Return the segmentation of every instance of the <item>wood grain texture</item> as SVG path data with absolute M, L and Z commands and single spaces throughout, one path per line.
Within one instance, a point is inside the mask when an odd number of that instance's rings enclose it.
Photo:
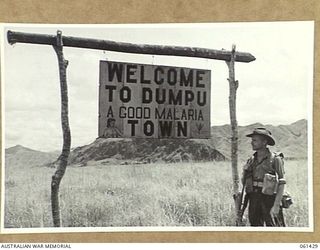
M 63 46 L 66 47 L 70 47 L 92 49 L 130 53 L 142 54 L 175 56 L 194 57 L 228 61 L 231 59 L 231 51 L 193 47 L 171 46 L 140 44 L 127 43 L 107 40 L 84 38 L 78 37 L 62 36 Z M 11 31 L 9 30 L 7 34 L 7 39 L 10 44 L 21 43 L 26 43 L 44 45 L 56 45 L 56 37 L 53 35 L 41 34 L 37 34 L 18 32 Z M 255 60 L 255 57 L 249 53 L 245 52 L 235 52 L 235 61 L 240 62 L 245 62 L 247 63 Z
M 314 72 L 315 82 L 314 86 L 313 129 L 314 191 L 314 213 L 315 231 L 311 233 L 247 232 L 156 232 L 140 233 L 136 232 L 128 233 L 84 233 L 0 235 L 0 242 L 319 242 L 320 236 L 320 193 L 315 191 L 320 190 L 320 147 L 319 143 L 320 139 L 319 113 L 320 109 L 320 88 L 319 79 L 320 75 L 319 60 L 319 50 L 320 40 L 319 36 L 320 18 L 320 0 L 270 0 L 266 1 L 256 0 L 247 0 L 243 1 L 237 0 L 192 0 L 186 1 L 178 0 L 174 1 L 164 0 L 125 0 L 105 1 L 97 0 L 57 1 L 27 0 L 23 1 L 17 0 L 1 0 L 0 5 L 0 21 L 12 23 L 93 23 L 133 23 L 204 22 L 266 21 L 315 20 L 315 64 Z

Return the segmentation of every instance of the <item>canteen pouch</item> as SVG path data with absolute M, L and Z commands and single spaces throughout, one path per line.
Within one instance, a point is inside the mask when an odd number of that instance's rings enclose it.
M 293 203 L 291 195 L 287 192 L 286 191 L 283 195 L 282 199 L 281 200 L 281 206 L 282 208 L 286 208 L 286 209 L 290 207 Z
M 278 184 L 278 180 L 277 175 L 273 175 L 268 173 L 266 174 L 265 174 L 263 182 L 262 193 L 268 195 L 272 195 L 276 193 Z

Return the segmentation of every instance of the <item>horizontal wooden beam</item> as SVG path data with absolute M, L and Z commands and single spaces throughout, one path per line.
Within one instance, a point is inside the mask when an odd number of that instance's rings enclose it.
M 118 42 L 107 40 L 103 40 L 66 36 L 62 36 L 63 46 L 68 47 L 84 48 L 127 53 L 145 54 L 158 55 L 175 56 L 194 57 L 228 61 L 231 61 L 231 51 L 223 50 L 216 50 L 204 48 L 192 47 L 169 46 L 137 44 Z M 57 45 L 57 39 L 55 35 L 51 35 L 27 33 L 8 31 L 7 36 L 8 42 L 11 44 L 20 43 L 24 43 L 48 45 Z M 249 53 L 243 52 L 235 52 L 235 61 L 240 62 L 245 62 L 247 63 L 255 60 L 255 57 Z

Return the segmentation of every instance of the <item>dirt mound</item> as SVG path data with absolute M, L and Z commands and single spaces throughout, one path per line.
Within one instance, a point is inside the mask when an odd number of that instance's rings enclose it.
M 74 149 L 70 155 L 69 164 L 79 164 L 86 165 L 87 162 L 92 161 L 100 161 L 104 159 L 116 158 L 121 161 L 128 160 L 138 162 L 155 162 L 162 161 L 167 162 L 200 161 L 222 161 L 226 158 L 212 146 L 208 140 L 198 139 L 199 140 L 189 139 L 164 139 L 160 140 L 156 139 L 133 139 L 111 138 L 98 138 L 92 143 L 88 145 Z

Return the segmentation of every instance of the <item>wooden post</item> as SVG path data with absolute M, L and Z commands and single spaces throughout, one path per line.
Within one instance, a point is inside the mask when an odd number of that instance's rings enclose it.
M 239 181 L 238 166 L 237 168 L 238 162 L 238 133 L 236 113 L 236 94 L 238 86 L 238 81 L 235 80 L 235 71 L 234 67 L 236 54 L 235 51 L 237 46 L 233 45 L 232 48 L 231 58 L 230 61 L 226 61 L 229 71 L 229 79 L 228 77 L 229 85 L 229 110 L 230 114 L 231 132 L 231 164 L 232 170 L 233 190 L 233 194 L 235 205 L 236 215 L 238 219 L 239 208 L 241 204 L 241 196 L 239 193 Z
M 156 55 L 179 56 L 204 58 L 227 61 L 231 61 L 231 51 L 210 49 L 206 48 L 171 46 L 167 46 L 143 44 L 138 44 L 118 42 L 107 40 L 74 37 L 68 36 L 63 36 L 62 39 L 64 47 L 71 47 L 93 49 L 108 51 L 112 51 L 128 53 L 132 53 Z M 8 30 L 7 35 L 8 42 L 11 44 L 18 43 L 26 43 L 46 45 L 56 45 L 56 39 L 54 35 L 37 34 L 9 31 Z M 243 52 L 236 52 L 235 61 L 248 63 L 255 60 L 255 57 L 249 53 Z
M 56 43 L 53 47 L 57 55 L 59 66 L 60 85 L 61 101 L 61 120 L 63 136 L 63 145 L 62 152 L 58 159 L 57 165 L 57 169 L 52 177 L 51 188 L 51 201 L 52 209 L 53 223 L 55 227 L 60 227 L 61 225 L 60 209 L 59 202 L 59 190 L 60 184 L 66 170 L 68 159 L 70 153 L 71 137 L 69 125 L 68 110 L 68 93 L 66 75 L 66 70 L 68 63 L 68 61 L 64 59 L 63 52 L 62 33 L 61 31 L 57 31 Z

